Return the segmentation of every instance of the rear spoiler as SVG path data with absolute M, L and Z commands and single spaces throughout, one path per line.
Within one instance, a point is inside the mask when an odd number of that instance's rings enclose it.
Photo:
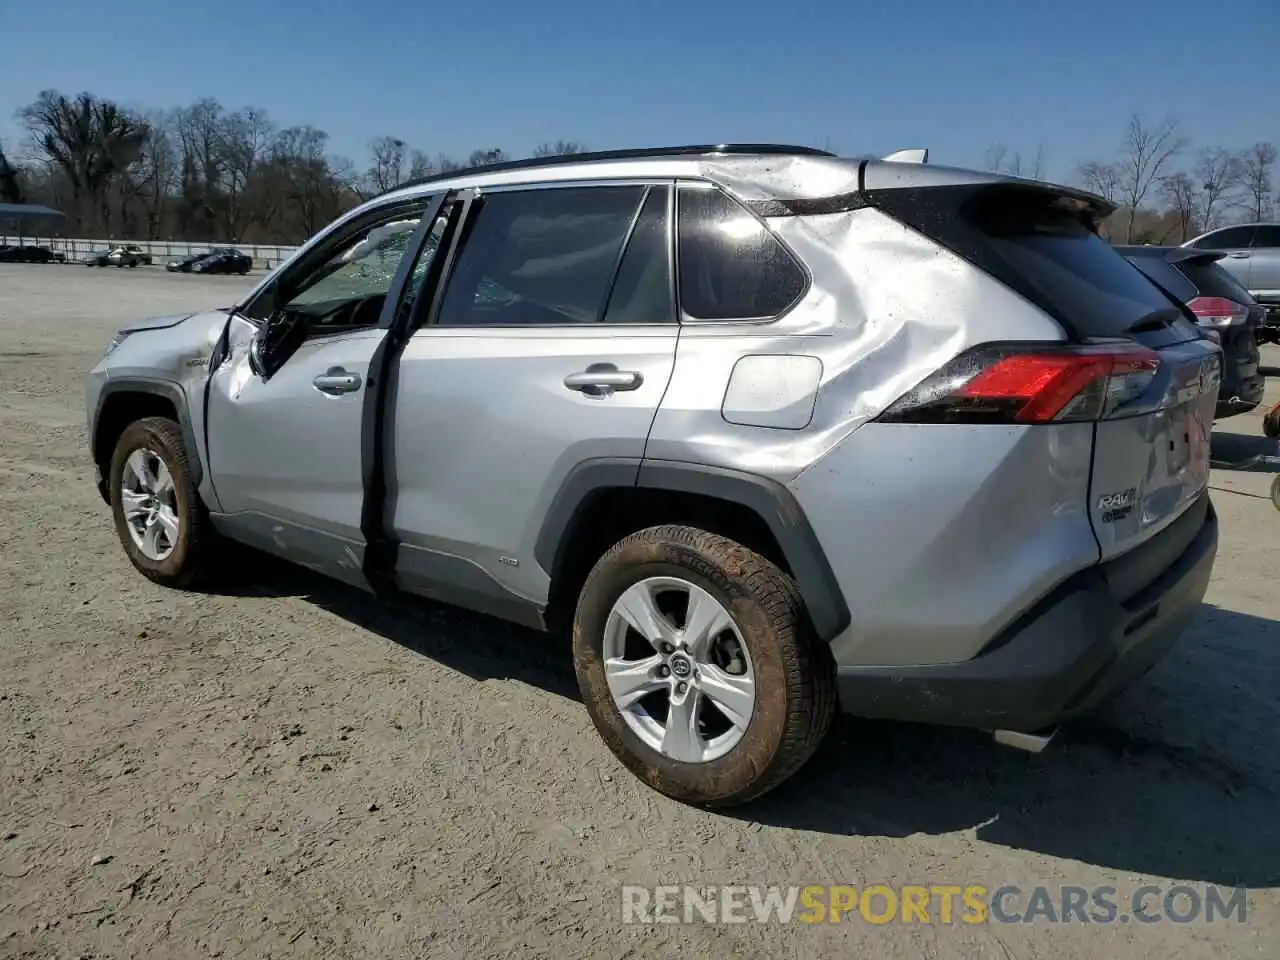
M 1116 251 L 1126 256 L 1145 256 L 1160 257 L 1170 264 L 1187 263 L 1212 263 L 1225 258 L 1225 251 L 1217 251 L 1183 247 L 1165 247 L 1157 245 L 1121 245 L 1116 247 Z

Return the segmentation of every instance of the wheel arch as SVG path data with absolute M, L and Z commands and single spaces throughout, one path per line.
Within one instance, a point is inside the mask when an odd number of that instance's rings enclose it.
M 98 492 L 109 502 L 106 478 L 106 468 L 120 436 L 130 423 L 149 416 L 167 416 L 176 421 L 180 428 L 190 467 L 192 483 L 198 486 L 203 478 L 202 463 L 184 392 L 177 383 L 156 378 L 128 376 L 108 380 L 99 394 L 94 414 L 91 435 L 92 457 L 99 470 Z
M 823 641 L 830 641 L 849 625 L 850 614 L 841 591 L 818 540 L 795 497 L 780 483 L 760 476 L 726 468 L 678 462 L 631 459 L 599 459 L 582 462 L 566 478 L 551 503 L 535 541 L 534 558 L 551 579 L 548 620 L 571 616 L 578 588 L 599 555 L 621 536 L 664 521 L 703 524 L 712 532 L 734 538 L 779 564 L 795 580 L 814 630 Z M 611 511 L 635 509 L 623 520 Z

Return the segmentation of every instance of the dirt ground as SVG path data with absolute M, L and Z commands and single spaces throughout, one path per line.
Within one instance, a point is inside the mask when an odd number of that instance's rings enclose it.
M 606 751 L 579 705 L 564 643 L 436 605 L 378 606 L 361 595 L 264 558 L 221 594 L 184 594 L 155 587 L 132 571 L 118 545 L 87 460 L 82 383 L 116 328 L 139 317 L 231 303 L 246 281 L 72 267 L 0 266 L 0 957 L 661 957 L 1162 958 L 1277 956 L 1280 927 L 1280 596 L 1280 518 L 1267 496 L 1271 474 L 1216 471 L 1213 481 L 1223 540 L 1206 606 L 1178 649 L 1147 679 L 1093 721 L 1070 728 L 1039 757 L 996 746 L 980 734 L 845 720 L 802 774 L 770 797 L 730 816 L 687 809 L 642 788 Z M 1246 922 L 1125 924 L 739 925 L 623 926 L 620 885 L 759 883 L 1112 885 L 1124 896 L 1147 883 L 1248 885 Z M 1260 415 L 1226 421 L 1222 441 L 1256 449 Z

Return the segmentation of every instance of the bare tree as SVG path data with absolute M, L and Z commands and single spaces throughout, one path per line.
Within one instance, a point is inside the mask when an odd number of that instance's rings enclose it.
M 1008 148 L 1003 142 L 997 141 L 988 147 L 985 154 L 985 165 L 987 170 L 993 172 L 1003 172 L 1009 152 Z
M 559 140 L 553 143 L 545 142 L 540 144 L 535 148 L 533 156 L 537 158 L 545 158 L 559 156 L 580 154 L 586 152 L 586 147 L 581 143 L 574 141 Z
M 1085 164 L 1079 168 L 1079 177 L 1085 188 L 1101 196 L 1111 203 L 1115 203 L 1120 192 L 1121 180 L 1121 173 L 1117 165 L 1091 162 Z
M 1242 168 L 1240 158 L 1228 151 L 1220 148 L 1204 148 L 1198 155 L 1192 171 L 1193 184 L 1197 187 L 1198 203 L 1196 215 L 1201 230 L 1211 230 L 1217 226 L 1220 215 L 1229 205 L 1241 182 Z
M 84 92 L 71 99 L 53 89 L 40 92 L 35 101 L 19 111 L 19 116 L 30 133 L 38 151 L 64 175 L 70 186 L 76 213 L 83 217 L 94 211 L 100 228 L 109 236 L 112 218 L 107 189 L 139 156 L 147 137 L 145 121 L 112 102 Z
M 23 203 L 24 199 L 18 176 L 18 172 L 8 159 L 3 148 L 3 144 L 0 144 L 0 202 L 19 204 Z
M 1272 143 L 1258 142 L 1244 152 L 1241 158 L 1241 179 L 1248 198 L 1249 215 L 1254 222 L 1262 221 L 1270 216 L 1272 208 L 1273 175 L 1277 157 L 1276 147 Z
M 379 136 L 370 143 L 372 162 L 365 176 L 372 193 L 381 193 L 394 188 L 406 179 L 406 161 L 407 145 L 403 140 L 390 136 Z
M 409 168 L 409 179 L 417 179 L 433 175 L 437 172 L 436 166 L 427 154 L 423 150 L 414 149 L 411 153 Z
M 1184 149 L 1188 141 L 1180 132 L 1176 119 L 1168 118 L 1153 126 L 1148 126 L 1137 113 L 1130 117 L 1117 165 L 1119 170 L 1119 196 L 1127 210 L 1125 242 L 1132 242 L 1137 213 L 1153 185 L 1159 182 L 1171 160 Z
M 246 107 L 225 117 L 221 125 L 222 197 L 219 206 L 221 213 L 221 232 L 225 238 L 238 243 L 246 231 L 257 219 L 254 197 L 257 172 L 267 158 L 276 128 L 263 109 L 252 107 Z
M 468 167 L 474 167 L 504 162 L 507 158 L 506 152 L 498 148 L 491 149 L 481 149 L 473 151 L 469 156 L 466 165 Z
M 1036 152 L 1028 162 L 1024 165 L 1022 153 L 1020 151 L 1016 152 L 1008 170 L 1012 175 L 1035 180 L 1043 179 L 1044 155 L 1043 144 L 1037 146 Z
M 1191 237 L 1195 215 L 1200 203 L 1199 195 L 1201 191 L 1190 176 L 1182 171 L 1163 177 L 1159 186 L 1161 195 L 1169 207 L 1169 211 L 1173 216 L 1173 226 L 1179 234 L 1178 242 L 1184 242 Z M 1161 237 L 1162 242 L 1169 238 Z

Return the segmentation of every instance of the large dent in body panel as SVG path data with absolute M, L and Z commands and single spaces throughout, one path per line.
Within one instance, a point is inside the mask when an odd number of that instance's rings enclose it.
M 779 319 L 768 323 L 686 323 L 681 330 L 674 373 L 650 435 L 647 457 L 712 464 L 757 473 L 785 483 L 796 477 L 921 380 L 970 346 L 1001 339 L 1061 341 L 1066 335 L 1050 318 L 1012 291 L 961 258 L 875 209 L 836 214 L 772 219 L 769 223 L 804 261 L 812 283 L 800 302 Z M 809 355 L 822 361 L 822 377 L 810 421 L 804 430 L 786 431 L 727 423 L 720 408 L 735 362 L 749 354 Z

